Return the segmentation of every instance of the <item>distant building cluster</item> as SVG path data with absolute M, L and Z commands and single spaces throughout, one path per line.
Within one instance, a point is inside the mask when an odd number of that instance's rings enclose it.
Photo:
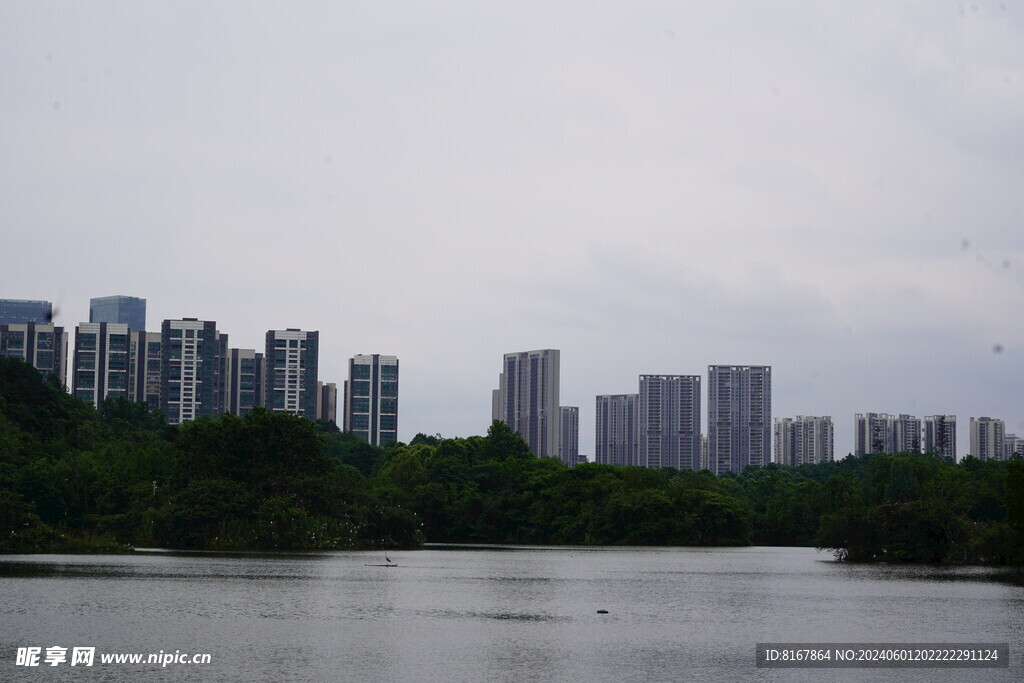
M 702 434 L 702 378 L 698 375 L 640 375 L 637 394 L 609 394 L 596 396 L 595 458 L 598 463 L 632 465 L 654 468 L 667 467 L 697 471 L 707 469 L 715 473 L 738 472 L 751 465 L 764 465 L 771 462 L 771 367 L 760 365 L 710 365 L 708 369 L 708 435 Z
M 803 416 L 773 418 L 772 413 L 772 367 L 767 365 L 709 365 L 707 377 L 707 435 L 702 433 L 702 376 L 696 375 L 639 374 L 638 392 L 595 396 L 595 463 L 712 471 L 717 474 L 742 472 L 746 467 L 775 463 L 793 466 L 834 461 L 834 428 L 831 416 Z M 501 420 L 521 434 L 537 457 L 558 457 L 569 465 L 586 460 L 578 454 L 578 409 L 560 405 L 560 351 L 554 348 L 505 354 L 497 388 L 492 393 L 492 419 Z M 921 420 L 913 416 L 867 413 L 855 415 L 855 454 L 923 452 L 956 458 L 956 415 L 932 415 Z M 1024 438 L 1004 434 L 1003 421 L 971 417 L 971 453 L 980 459 L 1005 459 L 1024 451 Z
M 794 418 L 777 418 L 775 422 L 775 463 L 794 466 L 834 461 L 834 435 L 833 424 L 830 416 L 798 416 Z
M 215 322 L 188 318 L 163 320 L 159 332 L 146 331 L 146 301 L 133 296 L 91 298 L 89 320 L 76 326 L 72 371 L 68 382 L 68 332 L 55 322 L 51 301 L 0 299 L 0 356 L 20 357 L 79 397 L 99 407 L 104 399 L 122 397 L 162 411 L 172 425 L 223 412 L 242 416 L 256 407 L 337 422 L 337 385 L 319 379 L 319 331 L 291 329 L 267 331 L 263 350 L 231 347 Z M 772 417 L 772 367 L 767 365 L 709 365 L 707 377 L 707 435 L 702 432 L 702 376 L 696 375 L 639 374 L 637 392 L 596 396 L 594 462 L 605 464 L 741 473 L 746 467 L 776 463 L 794 466 L 834 461 L 834 430 L 831 416 Z M 492 416 L 520 434 L 536 456 L 557 458 L 571 466 L 589 461 L 579 451 L 579 407 L 560 405 L 560 351 L 554 348 L 504 354 L 497 388 L 491 392 Z M 342 428 L 362 436 L 369 444 L 380 445 L 398 441 L 399 359 L 394 355 L 362 354 L 351 357 L 342 397 Z M 955 459 L 957 451 L 957 416 L 936 414 L 921 419 L 907 414 L 857 413 L 854 419 L 854 454 L 924 452 Z M 970 454 L 982 460 L 1005 460 L 1024 453 L 1024 437 L 1006 433 L 1004 420 L 987 417 L 970 418 Z
M 319 379 L 319 332 L 296 329 L 267 330 L 263 350 L 230 347 L 227 334 L 218 331 L 216 322 L 187 318 L 163 320 L 159 332 L 146 331 L 146 299 L 127 296 L 91 298 L 89 320 L 76 326 L 72 370 L 68 382 L 68 332 L 53 322 L 54 312 L 51 302 L 0 299 L 0 355 L 22 358 L 45 375 L 54 377 L 74 395 L 98 407 L 105 399 L 122 397 L 162 411 L 170 424 L 180 424 L 204 415 L 227 413 L 243 416 L 255 407 L 337 422 L 337 384 Z M 344 427 L 376 445 L 397 441 L 398 407 L 398 359 L 393 356 L 356 356 L 349 361 L 350 377 L 345 383 Z

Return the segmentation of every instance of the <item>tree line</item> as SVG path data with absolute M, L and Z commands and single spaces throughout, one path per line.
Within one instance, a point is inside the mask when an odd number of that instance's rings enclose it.
M 0 358 L 0 552 L 114 551 L 132 546 L 209 549 L 321 549 L 416 547 L 425 542 L 624 545 L 814 545 L 847 560 L 1021 564 L 1024 533 L 1024 461 L 984 462 L 969 457 L 958 463 L 923 454 L 874 455 L 815 465 L 750 468 L 739 475 L 589 464 L 568 467 L 556 460 L 534 457 L 523 440 L 502 423 L 494 422 L 483 437 L 449 438 L 419 434 L 409 443 L 375 447 L 330 423 L 257 409 L 243 417 L 225 415 L 169 426 L 160 414 L 122 399 L 105 401 L 99 410 L 71 396 L 18 359 Z

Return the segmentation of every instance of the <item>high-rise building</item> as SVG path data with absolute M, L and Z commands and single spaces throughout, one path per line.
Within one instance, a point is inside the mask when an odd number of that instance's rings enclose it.
M 132 349 L 131 359 L 134 364 L 133 373 L 133 388 L 131 392 L 132 400 L 146 403 L 148 408 L 152 410 L 161 410 L 160 394 L 163 379 L 162 370 L 162 332 L 131 331 Z
M 560 427 L 561 433 L 559 454 L 561 461 L 568 465 L 574 465 L 578 463 L 579 457 L 579 407 L 560 406 Z
M 855 414 L 855 423 L 854 427 L 855 439 L 855 445 L 854 454 L 859 457 L 869 454 L 891 452 L 891 446 L 893 439 L 891 432 L 894 416 L 884 413 L 870 413 Z
M 924 417 L 924 452 L 937 454 L 941 457 L 951 458 L 955 461 L 957 456 L 956 427 L 956 415 L 935 415 Z
M 317 381 L 317 396 L 316 415 L 315 419 L 320 420 L 325 420 L 337 424 L 337 387 L 336 383 L 326 383 Z
M 215 321 L 201 321 L 195 318 L 163 320 L 161 335 L 161 376 L 160 407 L 170 424 L 179 424 L 203 415 L 216 415 L 226 411 L 228 335 L 218 332 Z
M 921 420 L 911 415 L 903 414 L 896 416 L 884 413 L 855 414 L 855 455 L 860 456 L 877 453 L 921 453 Z
M 559 402 L 560 372 L 560 351 L 554 348 L 504 354 L 503 369 L 499 377 L 499 387 L 492 396 L 492 418 L 503 422 L 522 436 L 534 454 L 539 457 L 558 457 L 561 434 Z
M 717 475 L 729 471 L 740 473 L 745 467 L 767 465 L 771 460 L 772 425 L 771 406 L 771 366 L 760 366 L 711 365 L 709 369 L 708 404 L 708 417 L 709 463 Z
M 264 354 L 252 349 L 230 348 L 227 363 L 228 372 L 227 391 L 228 397 L 226 411 L 238 416 L 243 416 L 250 412 L 254 407 L 264 405 L 264 399 L 263 395 L 265 382 Z
M 1004 459 L 1009 460 L 1017 456 L 1024 457 L 1024 439 L 1014 434 L 1006 434 L 1004 438 Z
M 344 430 L 363 436 L 372 445 L 382 445 L 397 441 L 399 374 L 398 357 L 378 354 L 366 355 L 359 354 L 349 360 L 349 378 L 344 384 Z
M 271 411 L 295 413 L 315 420 L 317 398 L 316 385 L 318 378 L 318 331 L 304 331 L 292 328 L 285 330 L 269 330 L 266 335 L 265 373 L 266 385 L 264 393 L 265 404 Z
M 970 423 L 971 455 L 981 460 L 1005 460 L 1005 424 L 1003 420 L 987 417 L 971 418 Z
M 668 467 L 701 471 L 701 377 L 696 375 L 640 375 L 638 401 L 639 420 L 638 447 L 638 465 L 654 468 Z
M 131 334 L 127 324 L 103 323 L 80 323 L 76 328 L 75 336 L 72 391 L 73 395 L 98 407 L 108 398 L 124 398 L 128 400 L 136 400 L 133 391 L 133 371 Z
M 47 377 L 54 377 L 62 386 L 66 386 L 68 337 L 63 327 L 32 322 L 22 323 L 0 324 L 0 356 L 15 357 L 20 358 L 34 367 Z
M 24 324 L 28 323 L 49 324 L 53 322 L 53 310 L 52 303 L 48 301 L 36 300 L 0 299 L 0 324 Z
M 599 464 L 618 465 L 638 465 L 639 412 L 638 408 L 639 394 L 617 394 L 615 395 L 597 395 L 596 400 L 596 415 L 595 462 Z
M 798 416 L 794 418 L 775 418 L 775 463 L 793 466 L 834 461 L 834 431 L 831 416 Z
M 146 329 L 146 300 L 141 298 L 119 295 L 90 299 L 90 308 L 89 323 L 113 323 L 124 324 L 134 331 L 142 331 Z
M 921 437 L 922 431 L 920 418 L 905 414 L 900 414 L 894 421 L 892 432 L 894 441 L 890 453 L 921 453 Z

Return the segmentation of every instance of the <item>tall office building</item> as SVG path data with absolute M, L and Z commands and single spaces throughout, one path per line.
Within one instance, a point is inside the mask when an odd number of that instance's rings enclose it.
M 941 457 L 952 458 L 955 462 L 957 455 L 956 426 L 956 415 L 935 415 L 924 417 L 924 452 L 937 454 Z
M 344 384 L 344 430 L 363 436 L 372 445 L 382 445 L 397 441 L 399 364 L 398 357 L 378 354 L 367 355 L 359 354 L 349 360 L 349 378 Z
M 201 321 L 195 318 L 163 320 L 161 335 L 161 376 L 160 407 L 170 424 L 179 424 L 203 415 L 216 415 L 226 411 L 227 404 L 226 397 L 227 375 L 228 335 L 219 333 L 214 321 Z
M 539 457 L 558 457 L 561 432 L 559 423 L 560 351 L 555 348 L 522 352 L 508 353 L 503 356 L 503 369 L 499 377 L 499 388 L 492 395 L 492 418 L 503 422 L 522 436 L 534 454 Z
M 694 375 L 639 375 L 638 409 L 639 413 L 638 456 L 639 465 L 652 468 L 668 467 L 701 471 L 701 377 Z
M 328 421 L 337 424 L 337 387 L 336 383 L 326 383 L 317 381 L 317 402 L 315 419 Z
M 98 407 L 108 398 L 124 398 L 128 400 L 135 400 L 132 390 L 134 385 L 132 373 L 133 368 L 131 334 L 127 324 L 104 323 L 80 323 L 76 328 L 75 336 L 72 391 L 73 395 Z
M 0 324 L 0 356 L 15 357 L 20 358 L 34 367 L 46 377 L 54 377 L 62 386 L 66 386 L 67 372 L 68 335 L 63 327 L 47 324 L 27 323 Z
M 228 371 L 226 412 L 239 416 L 243 416 L 252 411 L 254 407 L 264 405 L 264 391 L 265 377 L 264 354 L 252 349 L 230 348 L 228 354 L 227 367 Z
M 24 324 L 28 323 L 45 324 L 53 323 L 53 310 L 52 303 L 48 301 L 36 300 L 0 299 L 0 324 Z
M 970 423 L 971 455 L 981 460 L 1005 460 L 1005 424 L 1003 420 L 987 417 L 971 418 Z
M 269 330 L 266 335 L 266 352 L 265 356 L 266 380 L 264 395 L 265 404 L 270 410 L 278 412 L 291 412 L 315 420 L 317 396 L 319 332 L 315 331 L 304 331 L 290 328 L 286 330 Z
M 596 411 L 595 462 L 600 464 L 619 465 L 638 465 L 639 411 L 638 412 L 639 394 L 617 394 L 615 395 L 597 395 L 596 400 Z
M 568 465 L 574 465 L 578 463 L 579 459 L 579 407 L 560 406 L 560 427 L 561 433 L 559 454 L 561 461 Z
M 771 461 L 772 427 L 771 404 L 771 366 L 748 366 L 714 365 L 709 367 L 708 435 L 709 463 L 717 475 L 729 471 L 740 473 L 745 467 L 766 465 Z
M 794 418 L 775 418 L 775 463 L 793 466 L 834 461 L 834 429 L 830 416 L 798 416 Z
M 89 323 L 113 323 L 124 324 L 134 331 L 142 331 L 146 329 L 146 300 L 141 298 L 119 295 L 90 299 L 90 308 Z

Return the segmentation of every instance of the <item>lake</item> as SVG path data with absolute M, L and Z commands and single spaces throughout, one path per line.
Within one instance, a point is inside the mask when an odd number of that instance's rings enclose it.
M 897 680 L 1018 681 L 1024 679 L 1024 589 L 1003 571 L 986 568 L 856 565 L 834 562 L 831 555 L 804 548 L 431 547 L 425 550 L 388 552 L 397 567 L 366 566 L 385 563 L 383 552 L 237 553 L 147 551 L 125 556 L 40 555 L 0 556 L 0 680 L 247 680 L 472 681 Z M 774 670 L 754 668 L 757 642 L 1010 642 L 1010 669 L 888 669 Z M 16 666 L 18 647 L 65 648 L 96 647 L 94 665 Z M 209 653 L 209 664 L 101 664 L 101 653 L 170 653 Z

